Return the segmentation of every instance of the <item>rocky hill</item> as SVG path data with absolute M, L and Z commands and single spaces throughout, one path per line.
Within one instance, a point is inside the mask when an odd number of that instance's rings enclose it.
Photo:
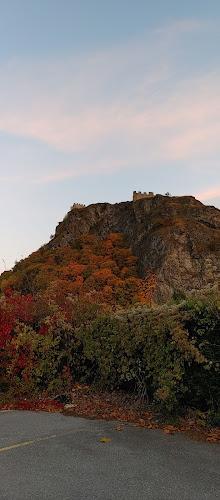
M 55 236 L 46 247 L 51 250 L 60 247 L 71 246 L 76 238 L 83 234 L 95 234 L 99 239 L 103 239 L 110 233 L 118 233 L 122 234 L 133 252 L 138 258 L 140 275 L 144 278 L 145 270 L 152 269 L 156 274 L 159 282 L 158 295 L 159 300 L 166 300 L 172 296 L 175 291 L 186 291 L 203 288 L 219 279 L 220 273 L 220 211 L 212 206 L 205 206 L 193 197 L 189 196 L 179 197 L 172 197 L 157 195 L 151 198 L 141 199 L 134 202 L 124 202 L 116 204 L 100 203 L 81 208 L 73 208 L 57 226 Z

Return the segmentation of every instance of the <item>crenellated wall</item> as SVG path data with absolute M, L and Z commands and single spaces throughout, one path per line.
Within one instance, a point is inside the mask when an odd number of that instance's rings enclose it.
M 133 201 L 136 201 L 140 199 L 147 198 L 151 198 L 155 196 L 153 192 L 148 192 L 150 193 L 143 192 L 143 193 L 139 191 L 140 192 L 133 191 Z
M 79 209 L 85 208 L 85 205 L 83 204 L 75 203 L 71 206 L 71 210 L 76 208 Z

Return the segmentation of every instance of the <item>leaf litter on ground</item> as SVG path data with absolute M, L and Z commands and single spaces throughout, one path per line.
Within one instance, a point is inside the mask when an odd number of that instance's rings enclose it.
M 43 397 L 33 400 L 20 399 L 6 404 L 0 405 L 0 410 L 26 410 L 56 412 L 61 412 L 66 416 L 76 416 L 91 419 L 97 419 L 101 421 L 117 421 L 126 425 L 131 425 L 148 429 L 162 429 L 163 433 L 172 435 L 176 432 L 183 432 L 189 437 L 198 441 L 214 443 L 220 443 L 220 428 L 212 428 L 206 424 L 206 415 L 199 416 L 191 412 L 184 418 L 179 418 L 176 425 L 170 425 L 162 414 L 155 410 L 155 407 L 147 405 L 145 401 L 133 394 L 129 394 L 123 391 L 116 391 L 98 390 L 83 384 L 75 384 L 72 388 L 69 394 L 65 394 L 68 401 L 66 404 L 59 402 L 58 397 L 54 398 Z M 121 425 L 118 425 L 114 430 L 121 431 Z M 201 426 L 201 418 L 204 423 Z

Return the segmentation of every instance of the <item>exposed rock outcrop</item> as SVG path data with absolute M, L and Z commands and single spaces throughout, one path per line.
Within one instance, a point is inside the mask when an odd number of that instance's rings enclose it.
M 48 245 L 49 249 L 61 246 L 70 246 L 76 238 L 85 233 L 95 234 L 99 239 L 104 239 L 110 232 L 122 233 L 129 246 L 138 258 L 140 273 L 143 277 L 147 269 L 152 269 L 157 275 L 159 284 L 158 291 L 158 299 L 167 300 L 177 290 L 185 292 L 194 289 L 201 289 L 214 282 L 220 276 L 220 212 L 217 208 L 210 206 L 205 206 L 193 197 L 189 196 L 181 197 L 170 197 L 158 195 L 150 198 L 141 199 L 134 202 L 125 202 L 117 204 L 101 203 L 94 204 L 79 210 L 73 208 L 57 227 L 55 236 Z

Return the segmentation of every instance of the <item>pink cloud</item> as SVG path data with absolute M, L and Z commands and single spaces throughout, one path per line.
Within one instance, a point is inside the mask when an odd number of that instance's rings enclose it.
M 22 67 L 22 71 L 16 76 L 19 65 L 10 74 L 10 81 L 16 82 L 16 86 L 0 83 L 0 94 L 4 96 L 4 107 L 0 112 L 0 130 L 10 134 L 40 140 L 56 150 L 80 154 L 86 154 L 91 158 L 89 164 L 75 165 L 68 172 L 50 174 L 31 180 L 31 182 L 47 182 L 68 178 L 78 173 L 79 167 L 82 172 L 95 172 L 108 168 L 110 164 L 119 169 L 121 165 L 128 166 L 135 161 L 146 166 L 155 161 L 174 161 L 178 160 L 203 162 L 209 156 L 220 153 L 220 146 L 219 142 L 220 130 L 219 114 L 220 110 L 220 73 L 209 74 L 199 78 L 188 78 L 177 84 L 173 79 L 172 68 L 164 63 L 164 54 L 159 53 L 160 43 L 165 35 L 171 33 L 184 33 L 201 28 L 200 24 L 190 20 L 186 20 L 157 31 L 160 39 L 158 47 L 154 35 L 151 41 L 144 44 L 142 40 L 124 47 L 85 56 L 83 63 L 78 60 L 42 63 L 46 80 L 42 85 L 38 83 L 37 75 L 43 73 L 38 66 Z M 125 71 L 125 76 L 120 91 L 111 93 L 111 82 Z M 129 80 L 139 66 L 147 69 L 136 78 Z M 173 82 L 169 91 L 164 91 L 164 84 L 169 80 Z M 151 55 L 148 66 L 144 58 L 148 51 Z M 52 84 L 53 91 L 48 96 L 48 82 Z M 101 154 L 105 161 L 97 161 Z M 157 64 L 152 62 L 155 54 Z M 59 83 L 56 87 L 56 74 Z
M 19 176 L 3 176 L 1 177 L 0 178 L 0 182 L 3 183 L 12 183 L 17 182 L 21 180 L 21 177 Z
M 202 201 L 214 199 L 220 197 L 220 187 L 211 188 L 205 191 L 199 192 L 195 194 L 195 197 L 198 199 Z
M 74 172 L 66 172 L 60 171 L 62 172 L 57 172 L 53 174 L 49 175 L 41 175 L 35 178 L 30 180 L 30 183 L 33 184 L 45 184 L 49 182 L 55 182 L 64 180 L 72 178 L 75 175 Z
M 153 105 L 149 100 L 144 101 L 141 110 L 134 99 L 129 105 L 120 105 L 113 102 L 111 106 L 95 107 L 68 115 L 56 108 L 56 104 L 54 101 L 54 107 L 46 110 L 42 108 L 36 112 L 21 112 L 16 115 L 8 113 L 0 116 L 0 128 L 13 134 L 39 139 L 58 149 L 66 151 L 83 151 L 91 147 L 99 147 L 105 141 L 111 141 L 113 136 L 120 140 L 127 140 L 128 144 L 132 143 L 138 150 L 148 144 L 148 158 L 184 159 L 212 152 L 220 152 L 219 140 L 220 130 L 220 123 L 218 117 L 220 106 L 219 86 L 220 78 L 206 78 L 188 81 L 182 88 L 168 99 L 164 96 L 160 105 Z

